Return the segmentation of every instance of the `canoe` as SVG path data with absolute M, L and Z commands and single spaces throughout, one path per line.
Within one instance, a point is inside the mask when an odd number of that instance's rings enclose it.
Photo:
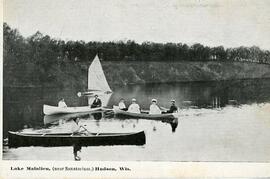
M 118 106 L 113 106 L 113 110 L 116 115 L 119 116 L 134 118 L 152 119 L 156 120 L 160 120 L 164 121 L 162 120 L 172 121 L 176 118 L 174 113 L 158 114 L 149 114 L 145 112 L 141 113 L 133 113 L 121 110 Z
M 28 133 L 16 132 L 8 131 L 8 144 L 10 148 L 13 148 L 27 146 L 43 146 L 47 147 L 66 146 L 78 145 L 83 146 L 101 146 L 108 145 L 145 145 L 145 135 L 144 131 L 127 133 L 91 133 L 86 136 L 76 135 L 72 135 L 72 133 Z
M 45 115 L 62 114 L 76 113 L 87 112 L 97 111 L 102 109 L 102 107 L 92 108 L 89 106 L 73 107 L 60 107 L 47 105 L 43 105 L 43 112 Z

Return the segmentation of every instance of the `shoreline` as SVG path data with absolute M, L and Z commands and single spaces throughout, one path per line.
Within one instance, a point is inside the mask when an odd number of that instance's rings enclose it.
M 235 79 L 230 79 L 214 80 L 190 81 L 184 81 L 166 82 L 156 82 L 138 83 L 131 83 L 124 85 L 114 85 L 114 87 L 135 86 L 138 85 L 152 85 L 173 84 L 180 84 L 197 83 L 212 83 L 225 82 L 229 82 L 229 81 L 233 82 L 244 81 L 261 80 L 270 80 L 270 77 L 265 77 L 267 78 L 253 78 Z M 3 84 L 3 88 L 20 88 L 24 89 L 29 88 L 44 88 L 59 89 L 63 89 L 66 87 L 50 86 L 18 86 L 20 85 L 12 86 L 4 86 Z

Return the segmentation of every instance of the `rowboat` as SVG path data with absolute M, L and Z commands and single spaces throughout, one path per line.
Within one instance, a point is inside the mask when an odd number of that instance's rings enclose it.
M 163 120 L 161 121 L 165 120 L 169 122 L 174 120 L 176 115 L 173 113 L 157 114 L 148 114 L 147 112 L 139 113 L 133 113 L 121 110 L 118 106 L 113 106 L 113 110 L 115 114 L 115 115 L 120 116 L 132 118 L 141 118 L 146 119 Z
M 47 105 L 43 105 L 43 112 L 45 115 L 62 114 L 78 113 L 85 112 L 90 112 L 97 111 L 102 109 L 102 107 L 92 108 L 89 106 L 73 107 L 60 107 Z
M 8 131 L 8 144 L 10 148 L 13 148 L 27 146 L 43 146 L 47 147 L 66 146 L 78 145 L 83 146 L 94 146 L 115 145 L 145 145 L 145 135 L 144 131 L 127 133 L 90 133 L 87 135 L 74 135 L 71 133 L 28 133 L 16 132 Z
M 80 97 L 81 96 L 92 96 L 96 94 L 100 95 L 105 94 L 112 93 L 112 91 L 107 81 L 100 62 L 98 55 L 96 55 L 94 59 L 90 65 L 88 69 L 88 90 L 83 92 L 79 92 L 76 94 Z

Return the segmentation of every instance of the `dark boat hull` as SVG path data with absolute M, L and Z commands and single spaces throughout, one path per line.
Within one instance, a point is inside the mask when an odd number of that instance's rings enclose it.
M 157 120 L 167 122 L 171 122 L 176 118 L 173 113 L 161 114 L 156 114 L 140 113 L 133 113 L 121 110 L 116 106 L 113 106 L 113 110 L 116 116 L 120 117 L 129 118 L 146 119 Z
M 39 134 L 30 134 L 14 132 L 9 131 L 8 144 L 10 148 L 28 146 L 43 146 L 47 147 L 66 146 L 78 145 L 83 146 L 93 146 L 116 145 L 145 145 L 145 135 L 144 131 L 139 132 L 135 133 L 103 133 L 96 135 L 96 133 L 91 133 L 91 135 L 87 136 L 73 135 L 72 137 L 71 133 L 51 134 L 45 134 L 47 135 Z

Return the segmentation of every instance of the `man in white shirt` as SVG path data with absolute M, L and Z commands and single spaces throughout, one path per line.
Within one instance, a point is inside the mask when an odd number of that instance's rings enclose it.
M 58 103 L 58 107 L 64 108 L 68 106 L 66 104 L 63 97 Z
M 118 105 L 119 109 L 126 111 L 127 111 L 127 108 L 124 102 L 124 100 L 125 99 L 121 98 L 119 104 Z
M 157 103 L 157 100 L 156 99 L 152 99 L 152 104 L 150 105 L 150 109 L 149 114 L 161 114 L 162 111 L 160 109 L 156 103 Z
M 134 97 L 132 100 L 132 104 L 129 106 L 128 111 L 128 112 L 135 113 L 142 113 L 140 111 L 140 107 L 139 106 L 136 102 L 136 100 Z

